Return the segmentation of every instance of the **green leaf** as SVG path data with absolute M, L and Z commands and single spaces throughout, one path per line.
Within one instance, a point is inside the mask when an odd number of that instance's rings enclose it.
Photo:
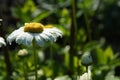
M 69 53 L 65 53 L 65 55 L 64 60 L 66 61 L 64 61 L 66 66 L 68 67 L 69 65 Z
M 79 64 L 78 63 L 79 61 L 77 57 L 75 55 L 73 58 L 74 63 L 74 67 L 77 68 Z
M 90 51 L 99 47 L 101 47 L 101 44 L 97 41 L 92 41 L 88 43 L 84 46 L 84 47 L 83 51 Z
M 104 53 L 106 57 L 108 60 L 112 60 L 114 56 L 112 48 L 109 46 L 105 49 Z
M 96 55 L 97 63 L 100 64 L 106 64 L 107 62 L 107 60 L 103 50 L 101 48 L 97 48 L 96 51 Z
M 86 11 L 89 15 L 93 16 L 95 11 L 96 11 L 100 3 L 100 0 L 84 0 L 79 3 L 78 4 L 78 9 L 79 7 L 82 11 Z
M 80 43 L 84 43 L 87 39 L 87 36 L 84 29 L 82 28 L 78 30 L 78 33 L 77 38 Z
M 40 21 L 45 18 L 46 18 L 51 15 L 52 12 L 50 11 L 44 11 L 42 12 L 35 17 L 32 21 L 35 22 Z
M 32 1 L 34 0 L 27 0 L 26 3 L 25 2 L 23 9 L 22 7 L 22 12 L 26 14 L 29 12 L 30 13 L 34 12 L 35 11 L 37 7 L 36 7 L 34 2 Z

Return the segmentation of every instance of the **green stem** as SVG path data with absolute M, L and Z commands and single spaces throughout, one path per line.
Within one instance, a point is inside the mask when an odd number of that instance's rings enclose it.
M 27 80 L 27 78 L 25 66 L 25 59 L 23 59 L 23 69 L 24 75 L 24 79 Z
M 53 54 L 52 45 L 50 45 L 50 60 L 53 61 Z
M 71 72 L 70 74 L 72 74 L 74 71 L 74 67 L 73 62 L 74 64 L 73 59 L 73 58 L 75 54 L 73 54 L 77 52 L 75 52 L 76 50 L 75 51 L 76 47 L 75 49 L 76 42 L 77 38 L 76 40 L 77 29 L 77 25 L 76 14 L 76 0 L 71 0 L 72 13 L 71 20 L 72 18 L 72 23 L 70 33 L 70 53 L 69 64 Z
M 75 1 L 77 0 L 72 0 L 72 15 L 73 19 L 72 17 L 73 23 L 73 25 L 75 29 L 75 36 L 77 33 L 77 26 L 76 13 L 76 2 Z
M 88 66 L 85 66 L 86 70 L 87 74 L 88 72 Z
M 34 59 L 35 71 L 35 80 L 38 80 L 37 69 L 37 55 L 35 47 L 35 40 L 33 40 L 33 47 Z
M 84 9 L 84 15 L 85 23 L 87 30 L 88 38 L 90 42 L 92 38 L 91 37 L 91 30 L 89 21 L 86 9 L 85 2 L 86 1 L 83 1 Z
M 55 69 L 54 71 L 55 67 L 54 65 L 53 67 L 53 48 L 51 43 L 50 45 L 50 58 L 51 64 L 50 65 L 50 69 L 52 69 L 53 73 L 54 74 L 50 77 L 53 79 L 56 73 Z
M 70 74 L 69 72 L 70 76 L 74 73 L 74 63 L 73 58 L 75 54 L 74 54 L 76 50 L 75 51 L 76 39 L 77 27 L 76 14 L 76 0 L 71 0 L 72 13 L 71 20 L 72 18 L 72 22 L 70 32 L 70 52 L 69 50 L 70 54 L 69 57 L 70 55 L 69 60 Z

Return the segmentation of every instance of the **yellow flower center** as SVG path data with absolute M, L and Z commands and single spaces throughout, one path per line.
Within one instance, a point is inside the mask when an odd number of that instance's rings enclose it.
M 44 28 L 53 28 L 53 25 L 45 25 Z
M 44 27 L 41 23 L 25 23 L 24 30 L 24 32 L 30 32 L 35 33 L 39 33 L 43 31 Z

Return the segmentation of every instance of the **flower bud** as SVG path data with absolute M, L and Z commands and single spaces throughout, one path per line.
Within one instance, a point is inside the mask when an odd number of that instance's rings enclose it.
M 93 61 L 92 58 L 92 57 L 89 52 L 85 52 L 87 53 L 84 53 L 81 59 L 81 64 L 85 66 L 87 66 L 91 65 Z
M 17 56 L 22 58 L 27 56 L 28 55 L 28 51 L 26 49 L 22 49 L 20 50 L 19 50 L 17 55 L 19 55 Z

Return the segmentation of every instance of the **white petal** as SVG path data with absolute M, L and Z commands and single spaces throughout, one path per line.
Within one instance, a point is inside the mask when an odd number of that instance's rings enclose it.
M 49 41 L 50 39 L 46 34 L 42 33 L 40 34 L 39 34 L 45 41 Z
M 60 37 L 58 36 L 62 37 L 62 32 L 56 28 L 52 28 L 51 31 L 51 33 L 56 35 L 56 37 Z
M 54 39 L 55 42 L 56 40 L 59 36 L 62 37 L 62 32 L 56 28 L 48 28 L 43 31 L 46 32 L 50 34 L 51 34 L 51 35 Z
M 0 47 L 2 47 L 2 45 L 6 45 L 5 41 L 1 36 L 0 39 Z
M 23 31 L 23 27 L 20 28 L 14 31 L 8 36 L 7 40 L 9 43 L 10 45 L 12 41 L 15 40 L 18 35 Z
M 62 33 L 59 29 L 55 28 L 51 28 L 52 31 L 57 32 L 62 34 Z
M 80 80 L 89 80 L 88 75 L 88 73 L 84 73 L 81 77 L 80 75 Z
M 26 32 L 22 32 L 17 36 L 16 41 L 16 43 L 21 44 L 30 45 L 32 43 L 33 37 L 31 33 Z
M 81 75 L 79 80 L 91 80 L 91 68 L 92 67 L 88 66 L 88 71 L 82 75 Z
M 57 39 L 48 31 L 50 30 L 44 30 L 43 33 L 44 34 L 49 37 L 49 41 L 53 42 L 54 41 Z
M 44 45 L 44 41 L 40 35 L 36 35 L 35 38 L 35 39 L 37 42 L 39 46 L 43 47 Z

